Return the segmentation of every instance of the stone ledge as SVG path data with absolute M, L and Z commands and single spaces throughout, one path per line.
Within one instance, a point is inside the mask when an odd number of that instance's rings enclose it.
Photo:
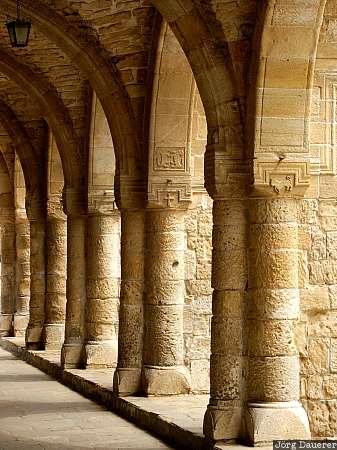
M 248 447 L 234 443 L 218 443 L 214 446 L 206 442 L 202 432 L 203 415 L 207 407 L 208 396 L 199 396 L 187 395 L 164 397 L 128 397 L 124 398 L 115 396 L 113 392 L 112 381 L 112 369 L 106 369 L 68 369 L 62 370 L 60 362 L 60 351 L 45 351 L 27 350 L 24 346 L 24 338 L 0 338 L 0 346 L 4 349 L 61 382 L 68 387 L 78 392 L 84 396 L 100 404 L 161 439 L 174 447 L 184 450 L 244 450 Z M 186 410 L 191 405 L 188 416 L 194 416 L 199 420 L 195 421 L 191 420 L 190 425 L 184 425 L 187 415 L 178 417 L 182 410 Z M 158 411 L 163 410 L 164 403 L 166 411 L 172 411 L 166 415 Z M 263 447 L 268 450 L 273 447 Z
M 182 449 L 205 450 L 205 441 L 202 435 L 185 429 L 174 423 L 170 419 L 158 414 L 136 404 L 128 399 L 114 396 L 112 389 L 112 373 L 111 368 L 111 386 L 108 387 L 96 381 L 94 376 L 90 376 L 87 370 L 70 369 L 62 370 L 59 361 L 59 352 L 55 351 L 42 351 L 26 350 L 22 339 L 18 338 L 5 338 L 0 340 L 0 346 L 14 355 L 46 373 L 70 388 L 80 393 L 86 397 L 105 406 L 106 408 L 115 412 L 144 429 L 148 431 L 172 445 Z M 98 375 L 103 372 L 97 370 Z M 91 375 L 95 371 L 90 371 Z M 222 447 L 213 447 L 219 449 Z

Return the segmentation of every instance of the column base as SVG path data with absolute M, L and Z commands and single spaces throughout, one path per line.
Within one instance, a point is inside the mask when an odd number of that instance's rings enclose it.
M 37 350 L 41 349 L 41 341 L 42 327 L 38 326 L 32 326 L 28 325 L 25 335 L 26 348 L 32 350 Z
M 64 343 L 62 347 L 61 354 L 61 366 L 63 369 L 80 368 L 83 366 L 82 361 L 83 343 L 74 343 L 68 344 Z
M 155 366 L 145 366 L 143 372 L 142 383 L 142 387 L 144 394 L 149 396 L 153 395 L 154 396 L 184 394 L 188 394 L 191 388 L 190 375 L 186 367 L 182 366 L 171 366 L 167 367 Z
M 203 425 L 203 431 L 206 438 L 212 441 L 239 439 L 243 434 L 244 425 L 243 414 L 243 409 L 241 405 L 239 406 L 230 401 L 229 402 L 223 401 L 224 405 L 223 406 L 217 405 L 208 405 L 205 413 Z
M 117 361 L 117 342 L 109 341 L 94 342 L 90 341 L 85 344 L 84 353 L 84 364 L 86 368 L 107 368 L 116 367 Z
M 0 337 L 7 337 L 12 335 L 13 329 L 13 315 L 11 314 L 0 314 Z
M 116 368 L 113 377 L 113 392 L 118 396 L 128 396 L 137 394 L 140 390 L 141 386 L 141 368 Z
M 61 350 L 64 340 L 64 336 L 65 328 L 63 324 L 45 324 L 42 333 L 42 343 L 45 350 Z
M 306 439 L 311 439 L 311 435 L 307 415 L 302 405 L 296 401 L 288 402 L 258 403 L 248 403 L 248 409 L 246 412 L 246 423 L 247 437 L 253 446 L 269 445 L 275 440 Z
M 29 316 L 27 313 L 26 315 L 22 314 L 15 314 L 14 317 L 14 336 L 17 337 L 23 337 L 25 336 L 29 321 Z

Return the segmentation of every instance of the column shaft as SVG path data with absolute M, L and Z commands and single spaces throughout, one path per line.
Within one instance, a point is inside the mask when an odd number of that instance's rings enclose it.
M 249 334 L 248 341 L 249 363 L 248 395 L 247 430 L 250 441 L 255 444 L 279 439 L 306 438 L 310 437 L 308 422 L 305 412 L 299 402 L 299 359 L 294 337 L 294 327 L 299 315 L 299 260 L 297 218 L 297 200 L 289 198 L 277 199 L 250 199 L 250 265 L 248 323 Z
M 86 367 L 115 367 L 117 362 L 118 309 L 119 303 L 120 269 L 120 214 L 118 210 L 108 215 L 99 214 L 88 216 L 87 249 L 87 285 L 85 363 Z
M 26 329 L 29 321 L 29 310 L 30 288 L 30 226 L 27 218 L 23 219 L 23 218 L 15 223 L 16 237 L 16 297 L 15 304 L 14 327 L 14 336 L 25 336 Z
M 29 323 L 26 332 L 26 344 L 27 348 L 38 349 L 41 347 L 41 337 L 45 316 L 45 290 L 46 286 L 45 273 L 45 236 L 46 232 L 45 227 L 45 222 L 42 218 L 41 220 L 30 220 L 30 259 L 31 281 L 31 292 L 29 314 L 30 312 Z
M 1 248 L 1 310 L 0 333 L 1 336 L 13 336 L 13 324 L 15 308 L 15 236 L 14 213 L 13 215 L 13 223 L 7 223 L 2 225 Z
M 247 225 L 246 202 L 242 200 L 229 200 L 215 200 L 213 204 L 213 243 L 212 266 L 212 285 L 213 289 L 211 337 L 210 380 L 210 401 L 204 419 L 204 433 L 207 438 L 214 440 L 239 438 L 241 431 L 242 415 L 244 400 L 244 384 L 243 373 L 245 360 L 244 355 L 243 317 L 244 311 L 244 294 L 247 282 L 246 231 Z
M 143 345 L 144 320 L 143 313 L 144 273 L 145 222 L 145 210 L 122 210 L 121 217 L 121 288 L 119 318 L 118 353 L 118 363 L 117 368 L 114 374 L 114 391 L 120 395 L 132 395 L 139 392 L 141 385 L 142 355 Z
M 187 393 L 190 389 L 189 373 L 184 365 L 183 318 L 184 298 L 185 294 L 184 267 L 185 236 L 184 211 L 166 210 L 153 210 L 147 212 L 146 263 L 145 269 L 146 275 L 146 298 L 145 317 L 146 325 L 144 359 L 144 370 L 143 389 L 147 395 L 158 395 Z
M 67 242 L 67 227 L 66 220 L 58 218 L 49 218 L 47 224 L 47 239 L 46 243 L 47 255 L 46 305 L 45 320 L 43 335 L 43 342 L 45 350 L 57 349 L 61 349 L 64 339 L 65 316 L 66 310 L 66 298 Z
M 84 315 L 86 294 L 85 271 L 85 256 L 86 216 L 68 216 L 67 221 L 67 271 L 66 294 L 67 299 L 66 310 L 65 341 L 62 348 L 61 359 L 62 367 L 81 367 L 83 357 L 84 331 Z

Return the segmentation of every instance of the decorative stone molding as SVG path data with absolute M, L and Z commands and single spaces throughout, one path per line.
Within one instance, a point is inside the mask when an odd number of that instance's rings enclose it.
M 239 159 L 237 160 L 229 159 L 224 152 L 224 145 L 216 144 L 207 145 L 207 150 L 205 156 L 205 186 L 210 196 L 214 199 L 239 198 L 246 196 L 249 177 L 249 165 L 244 161 Z
M 309 187 L 310 177 L 310 169 L 309 162 L 295 162 L 291 161 L 286 163 L 281 161 L 276 162 L 258 161 L 254 163 L 254 180 L 252 186 L 254 194 L 272 196 L 270 195 L 291 196 L 302 196 L 307 188 Z
M 178 183 L 170 179 L 167 179 L 166 184 L 158 183 L 151 183 L 149 188 L 150 190 L 148 196 L 148 207 L 159 208 L 186 209 L 191 201 L 192 199 L 191 186 L 190 184 Z
M 88 214 L 99 214 L 106 215 L 111 214 L 118 209 L 115 198 L 114 190 L 90 190 L 88 196 Z

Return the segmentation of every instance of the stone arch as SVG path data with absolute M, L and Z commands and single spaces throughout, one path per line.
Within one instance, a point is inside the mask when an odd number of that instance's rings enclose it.
M 9 170 L 4 157 L 2 151 L 0 151 L 0 219 L 6 218 L 6 210 L 9 208 L 14 209 L 14 201 L 13 184 L 11 178 L 9 174 Z
M 137 179 L 143 179 L 143 160 L 135 131 L 136 127 L 129 97 L 121 81 L 116 67 L 113 62 L 107 62 L 99 45 L 83 35 L 83 31 L 70 25 L 67 21 L 44 3 L 40 2 L 21 1 L 21 7 L 23 12 L 32 18 L 42 33 L 57 44 L 80 69 L 86 76 L 101 102 L 107 118 L 117 154 L 117 167 L 118 171 Z M 11 0 L 6 0 L 3 5 L 11 11 L 15 11 L 16 3 Z
M 11 140 L 17 152 L 23 171 L 27 192 L 34 193 L 41 192 L 42 187 L 39 179 L 39 175 L 42 171 L 41 165 L 38 160 L 33 146 L 23 126 L 20 122 L 11 108 L 4 102 L 0 100 L 0 121 Z
M 231 189 L 231 180 L 234 174 L 237 181 L 242 181 L 242 172 L 248 171 L 240 160 L 244 158 L 243 135 L 243 114 L 234 80 L 232 64 L 227 49 L 220 49 L 216 47 L 207 27 L 191 1 L 183 5 L 177 0 L 166 1 L 162 0 L 153 0 L 152 2 L 157 8 L 170 25 L 184 51 L 193 71 L 194 75 L 202 100 L 206 114 L 208 131 L 207 146 L 205 157 L 205 184 L 211 196 L 226 196 Z
M 249 122 L 249 137 L 254 158 L 254 186 L 257 192 L 283 191 L 284 189 L 295 190 L 301 194 L 309 185 L 310 162 L 309 151 L 309 132 L 311 97 L 314 67 L 318 41 L 326 0 L 318 0 L 305 7 L 305 14 L 303 10 L 304 6 L 301 2 L 296 2 L 288 14 L 284 12 L 288 4 L 283 0 L 275 0 L 261 9 L 256 28 L 254 50 L 251 61 L 251 74 L 255 88 L 251 90 L 249 102 L 251 110 L 250 119 L 255 116 L 255 122 Z
M 212 203 L 204 187 L 204 171 L 203 164 L 207 138 L 207 128 L 204 110 L 191 67 L 176 37 L 167 23 L 163 21 L 160 32 L 156 55 L 152 96 L 152 107 L 150 115 L 148 189 L 149 206 L 162 204 L 166 211 L 177 206 L 184 209 L 184 222 L 183 230 L 186 240 L 182 262 L 185 266 L 183 320 L 184 365 L 188 370 L 191 380 L 191 391 L 195 393 L 209 392 L 209 377 L 210 335 L 209 320 L 211 313 L 211 251 Z M 203 309 L 197 306 L 200 301 L 200 292 L 204 288 Z M 196 231 L 199 227 L 203 230 L 199 236 Z
M 81 170 L 81 161 L 83 157 L 73 125 L 67 109 L 56 93 L 54 88 L 43 78 L 35 73 L 30 69 L 17 61 L 4 51 L 0 50 L 0 70 L 19 85 L 29 94 L 30 98 L 38 103 L 42 115 L 46 118 L 47 122 L 55 137 L 61 155 L 66 184 L 73 187 L 81 187 L 83 182 L 83 170 Z

